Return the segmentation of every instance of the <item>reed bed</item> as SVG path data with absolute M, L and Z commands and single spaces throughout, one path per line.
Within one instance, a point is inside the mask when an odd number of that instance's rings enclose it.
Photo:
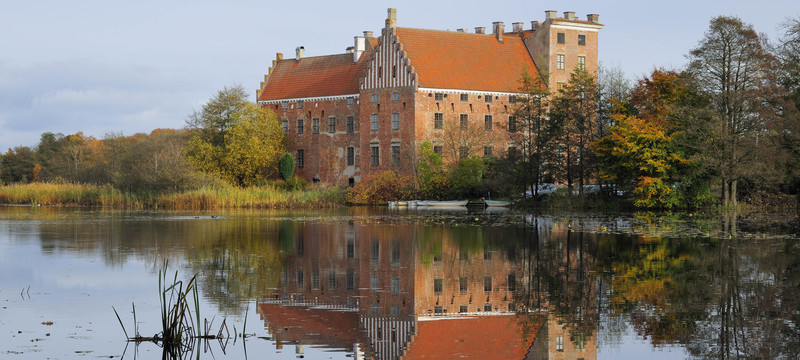
M 241 208 L 256 209 L 297 208 L 333 208 L 345 205 L 345 197 L 342 189 L 335 187 L 315 186 L 305 190 L 295 191 L 288 191 L 272 185 L 246 188 L 232 187 L 208 187 L 180 192 L 159 194 L 146 192 L 142 193 L 123 192 L 109 185 L 37 183 L 0 186 L 0 204 L 42 206 L 96 206 L 120 209 L 208 210 L 217 209 L 237 209 Z

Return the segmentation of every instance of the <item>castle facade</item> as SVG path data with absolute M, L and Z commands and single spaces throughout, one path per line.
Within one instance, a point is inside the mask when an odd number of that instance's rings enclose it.
M 595 75 L 597 70 L 598 31 L 603 27 L 597 14 L 589 14 L 585 20 L 577 19 L 574 12 L 564 12 L 560 18 L 555 11 L 546 11 L 544 22 L 533 21 L 527 30 L 522 22 L 515 22 L 508 32 L 503 22 L 494 22 L 490 33 L 483 27 L 476 27 L 473 34 L 461 29 L 449 31 L 397 27 L 396 9 L 389 9 L 385 25 L 377 37 L 370 30 L 354 38 L 354 45 L 341 54 L 305 57 L 303 47 L 297 47 L 294 59 L 278 53 L 257 93 L 258 103 L 276 112 L 290 141 L 289 152 L 295 155 L 296 175 L 306 179 L 341 185 L 359 183 L 364 176 L 385 170 L 412 175 L 420 144 L 429 141 L 448 163 L 469 156 L 513 156 L 517 148 L 508 133 L 516 131 L 513 113 L 523 72 L 541 77 L 552 91 L 563 87 L 573 69 L 581 67 Z

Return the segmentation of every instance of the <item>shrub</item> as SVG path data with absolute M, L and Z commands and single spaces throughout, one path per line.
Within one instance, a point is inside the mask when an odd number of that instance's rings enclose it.
M 288 153 L 283 154 L 278 161 L 278 167 L 279 175 L 283 180 L 287 180 L 292 178 L 295 166 L 294 158 Z
M 360 204 L 375 204 L 408 198 L 411 191 L 410 187 L 413 182 L 411 178 L 407 176 L 401 176 L 394 172 L 388 170 L 364 177 L 364 181 L 357 184 L 347 192 L 347 201 L 351 203 Z

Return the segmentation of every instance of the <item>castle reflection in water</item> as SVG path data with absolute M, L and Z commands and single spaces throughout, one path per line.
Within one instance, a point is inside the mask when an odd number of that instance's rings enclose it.
M 279 287 L 269 296 L 259 300 L 258 310 L 277 347 L 302 354 L 308 346 L 348 352 L 355 358 L 393 359 L 444 358 L 460 357 L 511 359 L 596 359 L 597 287 L 592 267 L 594 263 L 588 234 L 571 232 L 566 224 L 543 223 L 536 218 L 525 228 L 464 226 L 458 227 L 405 223 L 391 225 L 363 224 L 356 221 L 310 224 L 287 223 L 281 227 L 280 235 L 284 253 L 284 268 Z

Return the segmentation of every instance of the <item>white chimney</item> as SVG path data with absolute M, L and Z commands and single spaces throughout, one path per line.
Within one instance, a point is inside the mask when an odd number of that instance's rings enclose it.
M 304 47 L 302 46 L 300 46 L 296 48 L 296 61 L 298 61 L 304 57 Z
M 485 32 L 485 27 L 475 27 L 475 33 L 478 34 L 484 34 Z
M 495 36 L 498 42 L 502 42 L 503 40 L 504 27 L 504 23 L 502 22 L 493 22 L 493 33 Z
M 362 54 L 365 50 L 366 46 L 366 40 L 364 36 L 357 36 L 355 37 L 354 38 L 354 43 L 353 62 L 356 63 L 358 62 Z
M 523 22 L 513 22 L 512 25 L 513 32 L 517 33 L 523 31 Z

